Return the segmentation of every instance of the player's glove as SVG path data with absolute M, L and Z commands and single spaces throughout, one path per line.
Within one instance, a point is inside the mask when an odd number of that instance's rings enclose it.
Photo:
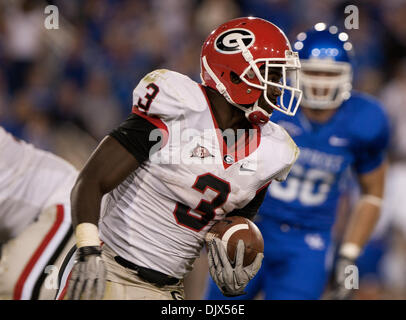
M 355 260 L 340 256 L 337 260 L 335 266 L 333 273 L 332 285 L 330 291 L 327 293 L 325 298 L 329 300 L 346 300 L 350 299 L 353 293 L 353 288 L 346 288 L 346 277 L 350 275 L 349 271 L 348 266 L 355 266 Z
M 97 300 L 102 299 L 105 291 L 106 273 L 106 268 L 101 256 L 101 250 L 100 246 L 86 246 L 78 249 L 77 254 L 77 259 L 73 268 L 70 280 L 68 286 L 67 299 L 77 300 L 82 299 L 87 300 L 92 299 Z
M 254 277 L 261 267 L 263 257 L 263 253 L 258 253 L 253 263 L 243 268 L 243 263 L 245 247 L 242 240 L 239 241 L 237 247 L 234 268 L 229 259 L 225 248 L 220 239 L 215 238 L 208 243 L 208 251 L 209 271 L 211 276 L 224 295 L 229 297 L 233 296 L 237 296 L 245 294 L 244 290 L 250 280 Z

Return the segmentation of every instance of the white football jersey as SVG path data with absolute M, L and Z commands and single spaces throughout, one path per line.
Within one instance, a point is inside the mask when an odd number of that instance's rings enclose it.
M 4 242 L 15 237 L 38 216 L 42 209 L 52 204 L 65 203 L 69 203 L 70 191 L 74 183 L 77 176 L 77 171 L 72 165 L 60 158 L 48 152 L 37 149 L 30 144 L 17 139 L 0 127 L 0 243 Z
M 227 213 L 244 207 L 256 196 L 257 192 L 273 179 L 284 180 L 300 152 L 285 130 L 271 122 L 253 131 L 249 145 L 244 139 L 235 143 L 237 152 L 226 146 L 217 125 L 204 89 L 200 85 L 184 75 L 166 70 L 156 70 L 145 77 L 133 91 L 133 112 L 145 118 L 167 133 L 166 144 L 139 167 L 116 188 L 108 194 L 104 211 L 100 224 L 100 238 L 120 256 L 138 265 L 158 271 L 177 278 L 182 278 L 191 270 L 193 262 L 199 255 L 206 233 L 215 222 L 224 218 Z M 150 138 L 155 139 L 156 135 L 152 131 Z

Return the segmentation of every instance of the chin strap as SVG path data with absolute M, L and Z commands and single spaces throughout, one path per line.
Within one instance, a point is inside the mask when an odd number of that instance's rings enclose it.
M 258 106 L 258 100 L 257 100 L 252 108 L 253 109 L 249 109 L 245 108 L 245 117 L 253 124 L 258 125 L 262 125 L 266 124 L 269 120 L 271 114 L 267 113 L 264 109 Z
M 266 124 L 269 120 L 271 114 L 267 113 L 265 110 L 258 106 L 258 99 L 252 108 L 247 108 L 240 105 L 234 102 L 231 98 L 226 89 L 224 85 L 218 78 L 208 65 L 207 61 L 206 56 L 203 56 L 202 59 L 203 64 L 206 70 L 210 76 L 216 84 L 216 88 L 219 93 L 223 95 L 227 102 L 243 111 L 245 113 L 245 117 L 254 125 L 261 125 Z

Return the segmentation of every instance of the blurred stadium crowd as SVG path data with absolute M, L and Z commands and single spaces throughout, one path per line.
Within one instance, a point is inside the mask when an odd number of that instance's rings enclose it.
M 321 21 L 343 27 L 346 16 L 343 9 L 348 5 L 357 5 L 360 14 L 359 29 L 346 30 L 355 49 L 355 88 L 379 97 L 387 108 L 392 120 L 393 136 L 390 153 L 393 163 L 403 163 L 406 159 L 406 111 L 404 107 L 406 100 L 406 1 L 398 0 L 343 1 L 337 0 L 164 0 L 78 0 L 32 1 L 0 0 L 0 124 L 16 136 L 64 157 L 79 168 L 101 138 L 123 120 L 130 113 L 133 88 L 146 73 L 157 68 L 167 68 L 186 74 L 198 82 L 200 69 L 199 60 L 201 44 L 212 29 L 230 18 L 251 15 L 267 19 L 282 28 L 294 44 L 295 35 Z M 402 223 L 397 223 L 398 231 L 391 233 L 395 239 L 389 253 L 385 251 L 387 273 L 383 276 L 385 291 L 364 291 L 359 298 L 406 298 L 406 206 Z M 47 30 L 44 26 L 46 5 L 56 5 L 59 10 L 59 30 Z M 406 180 L 400 183 L 406 191 Z

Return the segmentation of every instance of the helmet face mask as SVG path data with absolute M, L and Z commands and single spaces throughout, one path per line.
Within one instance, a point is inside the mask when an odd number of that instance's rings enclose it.
M 257 124 L 261 124 L 269 121 L 270 113 L 259 106 L 259 99 L 263 96 L 262 103 L 266 103 L 271 109 L 275 109 L 289 115 L 294 115 L 300 103 L 302 93 L 298 81 L 293 81 L 294 85 L 288 85 L 287 76 L 292 72 L 298 79 L 298 71 L 300 67 L 298 55 L 291 50 L 290 44 L 283 32 L 277 27 L 268 21 L 257 18 L 238 18 L 230 21 L 220 26 L 210 34 L 203 46 L 201 56 L 201 76 L 203 84 L 215 89 L 224 96 L 229 103 L 245 112 L 246 117 L 252 122 L 257 122 L 254 118 L 261 119 Z M 282 76 L 282 80 L 276 82 L 268 78 L 270 71 L 276 67 Z M 280 105 L 276 104 L 276 99 L 269 99 L 271 89 L 278 88 L 280 92 Z M 287 91 L 292 95 L 286 106 L 283 97 Z M 236 82 L 236 76 L 241 80 Z M 256 117 L 250 117 L 255 112 Z
M 300 102 L 302 92 L 299 88 L 299 75 L 300 63 L 296 52 L 286 51 L 286 56 L 292 56 L 292 58 L 279 58 L 271 59 L 261 58 L 256 60 L 247 67 L 239 77 L 249 86 L 262 90 L 264 98 L 267 104 L 271 106 L 272 108 L 291 116 L 295 114 L 299 105 L 298 103 L 293 104 L 296 96 Z M 279 105 L 269 99 L 268 91 L 272 87 L 277 87 L 281 92 Z M 268 79 L 271 69 L 280 69 L 281 76 L 281 80 L 277 82 L 272 81 L 272 79 Z M 285 101 L 283 98 L 285 94 L 285 90 L 289 91 L 290 97 L 287 107 Z M 287 83 L 287 78 L 293 78 L 292 82 L 296 85 L 291 86 Z M 260 71 L 261 67 L 264 67 L 263 72 Z M 253 79 L 257 80 L 255 82 L 251 80 Z M 260 69 L 257 65 L 261 65 Z
M 303 92 L 302 106 L 313 109 L 334 109 L 338 107 L 346 100 L 350 98 L 352 86 L 352 63 L 351 65 L 352 44 L 348 42 L 348 35 L 344 33 L 338 33 L 337 27 L 333 26 L 327 28 L 323 22 L 315 25 L 314 30 L 300 33 L 297 37 L 298 41 L 293 46 L 298 50 L 301 61 L 300 80 L 300 87 Z
M 333 109 L 339 107 L 343 101 L 349 98 L 350 96 L 352 77 L 351 64 L 344 62 L 333 62 L 316 60 L 314 61 L 303 61 L 302 65 L 302 69 L 300 73 L 301 84 L 301 88 L 303 92 L 303 96 L 302 105 L 309 108 L 318 109 Z

